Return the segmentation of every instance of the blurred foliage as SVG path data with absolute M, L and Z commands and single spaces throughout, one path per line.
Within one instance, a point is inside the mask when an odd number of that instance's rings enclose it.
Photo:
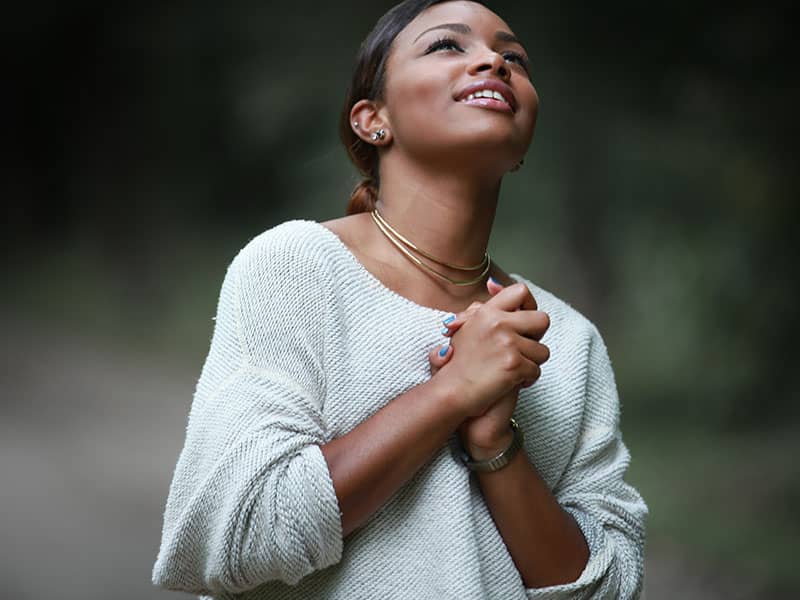
M 490 3 L 526 43 L 541 104 L 536 135 L 523 169 L 506 178 L 490 251 L 506 270 L 523 274 L 577 307 L 598 325 L 609 346 L 622 399 L 625 428 L 643 448 L 632 470 L 652 500 L 657 541 L 677 522 L 700 543 L 730 548 L 727 536 L 745 536 L 787 574 L 788 545 L 769 543 L 797 530 L 773 519 L 762 529 L 759 510 L 749 512 L 753 528 L 734 532 L 702 525 L 708 508 L 705 495 L 680 499 L 660 487 L 660 473 L 702 485 L 705 471 L 732 468 L 725 453 L 695 458 L 702 445 L 686 445 L 680 431 L 703 432 L 720 453 L 734 447 L 737 433 L 749 441 L 799 423 L 798 395 L 790 377 L 798 360 L 795 259 L 798 175 L 794 165 L 795 111 L 800 95 L 790 59 L 797 8 L 789 4 L 675 2 L 661 7 L 630 2 Z M 356 175 L 337 139 L 337 118 L 357 46 L 391 2 L 292 3 L 230 2 L 48 3 L 19 5 L 2 26 L 8 80 L 2 193 L 7 209 L 2 241 L 9 265 L 3 309 L 43 323 L 78 328 L 148 352 L 171 353 L 197 365 L 207 349 L 218 290 L 227 263 L 246 241 L 272 225 L 291 218 L 327 219 L 342 215 Z M 747 474 L 771 463 L 748 442 L 732 454 Z M 715 505 L 729 496 L 764 488 L 755 475 L 733 487 L 709 492 Z M 785 484 L 782 470 L 771 481 Z
M 658 415 L 725 428 L 756 427 L 799 415 L 788 366 L 796 360 L 793 261 L 796 172 L 789 163 L 797 85 L 788 68 L 791 10 L 758 5 L 674 3 L 654 20 L 640 3 L 616 2 L 591 11 L 582 2 L 543 6 L 499 2 L 493 5 L 527 44 L 542 105 L 537 130 L 525 169 L 507 178 L 492 244 L 499 263 L 538 281 L 596 320 L 611 347 L 630 418 Z M 190 346 L 205 338 L 200 317 L 209 315 L 224 266 L 238 247 L 261 230 L 288 218 L 328 219 L 342 214 L 355 176 L 336 137 L 337 116 L 356 48 L 388 3 L 327 3 L 279 6 L 258 1 L 229 4 L 174 2 L 49 4 L 24 6 L 2 25 L 13 85 L 3 191 L 10 212 L 3 236 L 20 305 L 52 315 L 72 315 L 81 325 L 90 314 L 103 331 L 129 325 L 136 336 L 144 319 L 165 336 L 181 330 Z

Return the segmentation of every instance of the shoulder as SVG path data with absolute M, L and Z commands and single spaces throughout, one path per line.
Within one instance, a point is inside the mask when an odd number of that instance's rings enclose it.
M 231 263 L 231 268 L 244 275 L 265 270 L 280 272 L 287 278 L 293 278 L 314 271 L 319 271 L 330 252 L 330 241 L 326 235 L 323 227 L 315 221 L 293 219 L 277 224 L 252 238 L 241 248 Z
M 277 224 L 252 238 L 241 248 L 229 264 L 223 286 L 231 287 L 238 299 L 240 318 L 263 321 L 269 313 L 284 319 L 290 314 L 309 322 L 324 309 L 334 291 L 330 261 L 332 246 L 322 226 L 313 221 L 291 220 Z

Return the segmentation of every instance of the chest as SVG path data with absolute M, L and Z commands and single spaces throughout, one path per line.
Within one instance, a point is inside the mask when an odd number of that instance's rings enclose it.
M 432 313 L 421 318 L 409 318 L 397 315 L 366 314 L 363 318 L 344 318 L 336 324 L 344 335 L 337 335 L 335 345 L 327 353 L 329 357 L 335 357 L 335 366 L 328 364 L 326 396 L 323 408 L 331 439 L 343 436 L 406 391 L 429 380 L 431 376 L 428 352 L 442 343 L 440 316 Z M 542 367 L 542 375 L 531 387 L 521 390 L 514 415 L 525 434 L 525 449 L 531 461 L 552 488 L 573 454 L 581 422 L 584 400 L 583 370 L 566 358 L 575 355 L 553 335 L 553 340 L 548 343 L 552 356 Z

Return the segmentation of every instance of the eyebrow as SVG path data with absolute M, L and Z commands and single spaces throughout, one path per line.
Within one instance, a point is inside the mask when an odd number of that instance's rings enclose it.
M 420 33 L 414 41 L 415 44 L 422 35 L 430 31 L 438 29 L 447 29 L 464 34 L 470 34 L 472 31 L 468 25 L 460 23 L 447 23 L 432 27 Z M 523 45 L 517 37 L 507 31 L 498 30 L 495 34 L 495 40 L 516 43 L 522 46 Z

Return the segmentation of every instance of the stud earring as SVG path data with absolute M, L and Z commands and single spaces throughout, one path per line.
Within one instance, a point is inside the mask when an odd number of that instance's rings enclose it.
M 385 131 L 384 129 L 380 129 L 376 132 L 371 133 L 371 138 L 374 142 L 375 141 L 383 140 L 385 136 Z
M 515 172 L 515 171 L 519 170 L 524 163 L 524 159 L 521 159 L 515 166 L 510 169 L 511 172 Z
M 359 124 L 356 120 L 356 122 L 353 122 L 353 124 L 354 128 L 358 129 L 359 128 Z

